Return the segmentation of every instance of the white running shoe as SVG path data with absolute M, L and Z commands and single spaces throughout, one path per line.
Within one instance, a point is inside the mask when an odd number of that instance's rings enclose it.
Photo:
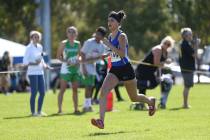
M 36 113 L 32 113 L 31 116 L 33 117 L 37 117 L 39 115 Z
M 46 117 L 48 115 L 44 112 L 38 112 L 37 115 L 39 117 Z

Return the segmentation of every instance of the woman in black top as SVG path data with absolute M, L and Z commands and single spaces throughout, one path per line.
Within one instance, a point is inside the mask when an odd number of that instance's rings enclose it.
M 137 88 L 139 89 L 139 93 L 146 94 L 146 90 L 155 88 L 160 82 L 160 78 L 161 74 L 159 72 L 159 68 L 162 67 L 167 58 L 167 50 L 171 47 L 173 46 L 174 40 L 169 35 L 162 40 L 160 44 L 152 48 L 142 61 L 144 63 L 139 64 L 136 69 L 135 74 L 136 72 L 137 84 Z M 143 103 L 138 105 L 142 109 L 144 108 L 144 104 Z
M 162 43 L 152 48 L 143 60 L 142 63 L 137 66 L 136 73 L 136 77 L 138 80 L 138 87 L 142 89 L 144 87 L 150 89 L 151 89 L 157 86 L 158 85 L 157 76 L 159 67 L 162 67 L 167 58 L 167 50 L 171 47 L 173 46 L 174 41 L 170 36 L 166 36 L 161 42 Z M 141 91 L 140 93 L 145 93 L 145 91 Z

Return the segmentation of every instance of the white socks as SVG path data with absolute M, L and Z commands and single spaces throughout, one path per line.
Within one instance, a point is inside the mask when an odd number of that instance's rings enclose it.
M 92 106 L 91 99 L 92 98 L 85 98 L 84 107 L 85 108 L 91 107 Z

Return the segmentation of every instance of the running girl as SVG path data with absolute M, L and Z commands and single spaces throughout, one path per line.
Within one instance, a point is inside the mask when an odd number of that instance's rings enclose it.
M 100 118 L 98 119 L 92 119 L 91 121 L 92 125 L 93 125 L 101 129 L 105 128 L 104 127 L 104 121 L 106 109 L 106 97 L 110 90 L 111 90 L 122 80 L 124 84 L 131 101 L 136 102 L 144 102 L 148 104 L 149 106 L 149 114 L 150 116 L 154 115 L 156 109 L 155 108 L 155 99 L 156 98 L 152 97 L 149 98 L 144 95 L 140 94 L 137 94 L 137 89 L 135 76 L 134 71 L 129 61 L 128 54 L 128 40 L 126 34 L 122 31 L 120 29 L 121 25 L 121 21 L 125 18 L 125 13 L 122 11 L 117 12 L 113 11 L 108 15 L 108 27 L 111 32 L 108 39 L 103 40 L 105 45 L 111 49 L 111 58 L 112 66 L 104 81 L 101 89 L 100 102 Z

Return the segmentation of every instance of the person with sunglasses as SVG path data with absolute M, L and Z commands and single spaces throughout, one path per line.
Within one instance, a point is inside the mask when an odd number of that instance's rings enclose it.
M 137 67 L 135 71 L 137 80 L 137 87 L 139 91 L 139 93 L 147 95 L 146 94 L 146 90 L 149 89 L 153 89 L 161 82 L 161 78 L 160 68 L 163 67 L 163 66 L 167 59 L 168 50 L 173 46 L 174 42 L 174 41 L 171 36 L 166 36 L 161 42 L 160 44 L 153 47 L 144 58 L 142 62 Z M 139 103 L 135 104 L 137 109 L 143 110 L 145 107 L 144 103 Z M 172 84 L 171 80 L 166 80 L 166 81 L 171 88 Z M 167 93 L 169 93 L 168 89 L 167 88 Z M 165 101 L 163 106 L 164 106 L 166 102 Z M 165 95 L 164 97 L 164 102 L 165 100 Z M 165 84 L 165 80 L 163 83 Z M 164 91 L 161 92 L 165 93 Z
M 109 13 L 108 18 L 108 27 L 111 33 L 110 34 L 108 38 L 104 38 L 103 43 L 110 49 L 110 53 L 112 66 L 107 75 L 105 79 L 101 88 L 100 101 L 99 100 L 100 106 L 100 118 L 98 119 L 93 118 L 91 121 L 92 125 L 100 129 L 104 129 L 104 123 L 106 108 L 106 104 L 107 100 L 106 98 L 109 92 L 121 81 L 123 82 L 126 88 L 128 94 L 132 102 L 144 102 L 148 104 L 150 108 L 149 110 L 149 114 L 150 116 L 154 115 L 156 109 L 155 106 L 155 98 L 153 97 L 146 97 L 145 95 L 141 94 L 137 94 L 136 82 L 135 75 L 134 71 L 129 61 L 128 54 L 128 39 L 126 34 L 121 30 L 120 29 L 122 20 L 126 17 L 124 11 L 121 11 L 117 12 L 113 11 Z
M 196 69 L 195 65 L 196 53 L 196 49 L 199 44 L 199 42 L 196 38 L 196 40 L 193 40 L 193 33 L 191 29 L 191 28 L 186 27 L 181 29 L 181 34 L 182 40 L 180 41 L 180 45 L 179 47 L 180 51 L 179 58 L 179 62 L 183 79 L 184 81 L 183 98 L 183 108 L 188 109 L 191 107 L 188 102 L 188 99 L 190 90 L 194 85 L 194 81 L 193 76 L 194 78 L 194 72 Z
M 78 108 L 78 81 L 80 80 L 79 65 L 80 50 L 81 48 L 80 42 L 76 40 L 76 38 L 78 34 L 77 28 L 73 26 L 69 26 L 66 31 L 67 39 L 61 42 L 57 52 L 57 59 L 59 59 L 62 63 L 62 64 L 60 72 L 60 91 L 58 95 L 58 114 L 63 114 L 62 105 L 64 93 L 67 87 L 68 82 L 72 82 L 71 83 L 73 94 L 72 96 L 74 104 L 74 114 L 80 114 L 80 112 Z

